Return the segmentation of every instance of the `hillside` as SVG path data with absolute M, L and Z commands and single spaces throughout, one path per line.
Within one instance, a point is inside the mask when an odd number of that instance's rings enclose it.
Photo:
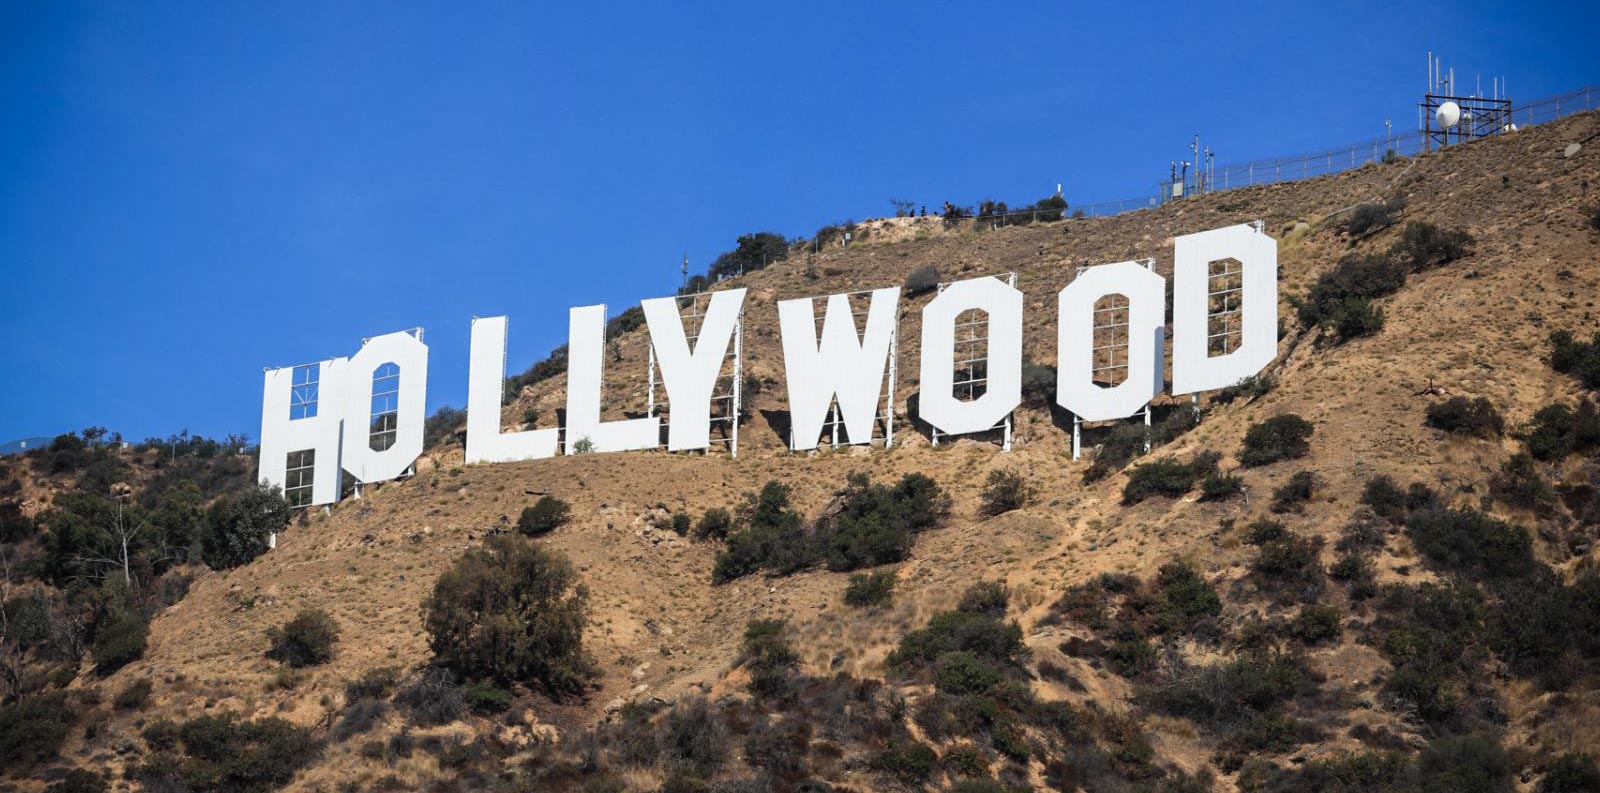
M 587 783 L 653 791 L 672 775 L 662 764 L 618 761 L 618 731 L 645 713 L 702 693 L 736 737 L 762 719 L 740 651 L 747 623 L 782 618 L 808 688 L 801 704 L 772 708 L 774 724 L 833 702 L 844 679 L 885 682 L 862 700 L 916 709 L 935 694 L 932 679 L 885 663 L 902 638 L 956 605 L 971 583 L 1002 581 L 1028 653 L 1019 678 L 1039 701 L 1068 703 L 1107 761 L 1033 724 L 1025 759 L 984 737 L 937 739 L 902 710 L 882 736 L 819 723 L 799 745 L 801 770 L 736 789 L 799 789 L 799 778 L 859 791 L 922 785 L 881 758 L 885 747 L 923 741 L 952 762 L 954 747 L 975 743 L 999 785 L 1063 789 L 1257 790 L 1254 780 L 1375 749 L 1411 756 L 1451 734 L 1486 735 L 1509 754 L 1515 790 L 1534 790 L 1556 756 L 1600 749 L 1600 675 L 1582 665 L 1559 687 L 1518 670 L 1506 652 L 1492 652 L 1457 684 L 1458 714 L 1442 721 L 1395 705 L 1383 694 L 1396 664 L 1375 630 L 1396 612 L 1322 577 L 1310 597 L 1264 584 L 1249 524 L 1268 516 L 1309 542 L 1314 563 L 1332 569 L 1373 476 L 1429 486 L 1444 506 L 1480 508 L 1530 532 L 1533 558 L 1569 581 L 1596 564 L 1595 527 L 1584 518 L 1582 494 L 1554 506 L 1518 507 L 1490 492 L 1504 462 L 1525 447 L 1515 432 L 1551 403 L 1577 404 L 1584 385 L 1550 366 L 1552 330 L 1587 339 L 1600 327 L 1600 234 L 1589 226 L 1600 167 L 1600 114 L 1589 113 L 1497 138 L 1314 180 L 1225 191 L 1128 214 L 980 231 L 948 229 L 938 218 L 868 220 L 857 243 L 792 257 L 718 286 L 746 286 L 745 371 L 767 385 L 751 396 L 738 456 L 623 453 L 465 467 L 458 443 L 429 449 L 414 478 L 373 487 L 327 512 L 302 513 L 270 553 L 230 571 L 196 569 L 187 594 L 154 617 L 143 656 L 104 678 L 85 671 L 65 687 L 85 704 L 56 761 L 8 772 L 0 789 L 39 790 L 69 766 L 109 771 L 113 789 L 140 789 L 123 775 L 155 752 L 141 731 L 151 723 L 232 711 L 246 718 L 278 716 L 326 735 L 347 707 L 346 685 L 376 666 L 416 673 L 432 659 L 419 607 L 444 569 L 546 493 L 570 502 L 574 519 L 537 541 L 570 557 L 590 595 L 585 644 L 601 670 L 593 692 L 558 702 L 522 689 L 510 715 L 468 717 L 441 727 L 407 727 L 403 709 L 388 709 L 364 737 L 331 741 L 288 790 L 561 789 Z M 791 454 L 785 450 L 782 360 L 775 300 L 898 285 L 915 269 L 932 264 L 946 281 L 1014 270 L 1026 299 L 1026 359 L 1054 365 L 1056 295 L 1078 266 L 1151 257 L 1170 278 L 1174 236 L 1259 219 L 1280 244 L 1281 339 L 1270 391 L 1223 404 L 1208 396 L 1200 424 L 1098 481 L 1084 481 L 1095 455 L 1070 459 L 1071 425 L 1038 404 L 1019 409 L 1012 452 L 973 438 L 934 446 L 905 413 L 917 389 L 920 295 L 901 306 L 896 447 Z M 1058 603 L 1112 573 L 1149 581 L 1173 561 L 1185 561 L 1222 596 L 1210 629 L 1164 635 L 1148 644 L 1191 665 L 1245 656 L 1252 631 L 1265 631 L 1303 663 L 1308 687 L 1282 707 L 1309 730 L 1246 753 L 1271 766 L 1222 762 L 1235 728 L 1153 703 L 1162 671 L 1131 673 L 1101 646 L 1118 640 Z M 770 480 L 785 483 L 808 522 L 822 518 L 852 472 L 889 484 L 910 472 L 928 475 L 952 498 L 944 525 L 918 535 L 887 607 L 858 610 L 842 602 L 848 575 L 820 568 L 711 583 L 719 544 L 670 532 L 670 515 L 733 507 Z M 1347 255 L 1387 252 L 1414 221 L 1467 232 L 1477 241 L 1469 256 L 1412 274 L 1397 293 L 1381 299 L 1382 330 L 1340 343 L 1303 324 L 1292 302 Z M 1242 482 L 1243 496 L 1201 501 L 1200 490 L 1123 505 L 1123 492 L 1136 465 L 1210 450 Z M 327 610 L 343 630 L 332 661 L 291 673 L 266 656 L 268 631 L 307 606 Z M 1404 528 L 1386 525 L 1371 556 L 1376 586 L 1452 579 Z M 607 365 L 606 418 L 644 411 L 646 335 L 638 329 L 621 336 Z M 1315 425 L 1306 456 L 1247 468 L 1238 459 L 1248 428 L 1285 413 Z M 1442 432 L 1425 422 L 1427 407 L 1454 396 L 1488 399 L 1512 430 L 1489 438 Z M 1538 476 L 1565 495 L 1595 484 L 1600 462 L 1593 451 L 1538 462 Z M 530 385 L 504 411 L 508 428 L 535 409 L 546 427 L 564 404 L 564 375 Z M 981 494 L 991 471 L 1017 471 L 1036 494 L 1023 508 L 986 515 Z M 363 750 L 400 733 L 480 747 L 464 760 Z M 22 481 L 32 515 L 66 485 L 22 456 L 0 478 Z M 1341 635 L 1317 642 L 1287 639 L 1290 621 L 1313 604 L 1336 606 Z M 1353 207 L 1404 198 L 1397 223 L 1357 237 L 1345 231 Z M 1310 471 L 1315 494 L 1295 511 L 1268 513 L 1275 489 Z M 713 782 L 758 778 L 750 742 L 738 740 Z M 143 678 L 154 682 L 151 699 L 139 709 L 113 708 L 110 695 Z M 957 778 L 944 764 L 925 784 L 941 788 Z M 1568 158 L 1567 143 L 1592 141 Z

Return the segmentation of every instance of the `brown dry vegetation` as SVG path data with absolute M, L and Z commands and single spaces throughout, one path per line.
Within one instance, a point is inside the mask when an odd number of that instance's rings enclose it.
M 1146 578 L 1171 559 L 1188 560 L 1224 594 L 1223 622 L 1286 614 L 1250 583 L 1242 526 L 1266 512 L 1270 494 L 1298 471 L 1313 471 L 1319 487 L 1303 513 L 1281 516 L 1294 531 L 1324 539 L 1324 564 L 1371 475 L 1430 484 L 1452 503 L 1480 504 L 1490 478 L 1519 443 L 1445 435 L 1424 425 L 1425 388 L 1492 401 L 1514 427 L 1549 402 L 1574 399 L 1580 387 L 1546 364 L 1549 332 L 1567 328 L 1586 338 L 1600 322 L 1600 237 L 1585 225 L 1600 146 L 1563 158 L 1565 144 L 1600 133 L 1600 115 L 1589 113 L 1496 139 L 1306 182 L 1231 190 L 1125 215 L 978 232 L 947 230 L 936 218 L 869 221 L 864 241 L 808 259 L 805 253 L 725 284 L 746 286 L 745 371 L 767 381 L 741 431 L 741 456 L 625 453 L 464 467 L 460 446 L 431 449 L 412 479 L 366 488 L 362 497 L 295 522 L 274 551 L 239 569 L 201 573 L 187 596 L 154 619 L 145 656 L 104 679 L 83 675 L 71 686 L 113 693 L 146 677 L 155 683 L 149 704 L 131 713 L 100 704 L 67 741 L 62 764 L 121 771 L 139 757 L 140 724 L 226 710 L 326 729 L 344 708 L 345 684 L 376 666 L 418 668 L 430 659 L 418 606 L 443 568 L 546 492 L 570 502 L 574 519 L 538 540 L 570 557 L 590 590 L 592 615 L 585 638 L 603 673 L 588 698 L 558 704 L 533 696 L 518 701 L 520 727 L 478 718 L 412 734 L 496 734 L 513 747 L 568 746 L 625 703 L 745 694 L 746 674 L 735 667 L 744 626 L 753 619 L 787 619 L 804 674 L 885 678 L 885 658 L 901 636 L 954 605 L 966 586 L 981 579 L 1005 581 L 1035 667 L 1047 660 L 1066 674 L 1030 683 L 1038 697 L 1114 714 L 1132 710 L 1130 683 L 1093 661 L 1057 649 L 1083 627 L 1045 619 L 1067 589 L 1110 571 Z M 1399 226 L 1353 242 L 1338 229 L 1341 209 L 1397 196 L 1407 198 L 1403 219 L 1468 230 L 1479 242 L 1473 256 L 1418 275 L 1382 305 L 1387 321 L 1380 333 L 1333 347 L 1300 328 L 1286 298 L 1282 303 L 1280 357 L 1269 368 L 1278 385 L 1265 396 L 1210 408 L 1201 425 L 1161 451 L 1183 457 L 1214 449 L 1230 470 L 1247 426 L 1275 414 L 1294 412 L 1316 424 L 1311 453 L 1299 461 L 1240 470 L 1247 497 L 1216 502 L 1159 498 L 1121 507 L 1125 471 L 1086 486 L 1087 462 L 1070 460 L 1070 430 L 1041 409 L 1020 409 L 1013 452 L 978 439 L 933 446 L 902 419 L 895 447 L 789 454 L 773 422 L 785 409 L 775 300 L 895 285 L 920 266 L 936 265 L 945 281 L 1015 270 L 1026 299 L 1026 358 L 1050 365 L 1055 355 L 1055 296 L 1079 265 L 1152 257 L 1171 276 L 1173 236 L 1261 218 L 1279 242 L 1282 296 L 1301 294 L 1341 256 L 1391 245 Z M 795 504 L 814 519 L 852 471 L 889 482 L 910 471 L 931 475 L 954 499 L 947 525 L 919 535 L 887 608 L 857 611 L 841 603 L 847 575 L 816 570 L 776 579 L 755 575 L 713 587 L 710 573 L 717 546 L 668 532 L 661 509 L 699 515 L 776 480 L 792 486 Z M 1429 738 L 1426 729 L 1377 704 L 1377 692 L 1389 662 L 1348 629 L 1340 639 L 1306 651 L 1327 699 L 1344 703 L 1323 713 L 1324 738 L 1296 749 L 1296 758 L 1315 759 L 1362 748 L 1352 728 L 1383 729 L 1416 746 Z M 1508 707 L 1502 745 L 1526 758 L 1600 746 L 1600 704 L 1592 687 L 1554 694 L 1503 676 L 1496 683 Z M 424 752 L 390 764 L 361 756 L 361 739 L 334 744 L 290 786 L 294 790 L 370 789 L 380 781 L 409 790 L 452 775 Z M 333 661 L 288 675 L 265 655 L 267 631 L 306 607 L 326 610 L 343 630 Z M 1159 764 L 1192 772 L 1207 767 L 1218 747 L 1201 724 L 1153 716 L 1144 723 Z M 607 367 L 606 417 L 643 410 L 646 337 L 642 330 L 622 336 Z M 992 518 L 981 514 L 979 492 L 989 471 L 1018 470 L 1038 492 L 1030 505 Z M 1533 530 L 1538 558 L 1563 571 L 1594 560 L 1595 550 L 1574 557 L 1554 521 L 1495 508 Z M 922 295 L 901 307 L 898 415 L 915 392 Z M 1376 558 L 1379 582 L 1419 582 L 1432 576 L 1398 534 Z M 503 413 L 511 429 L 531 406 L 549 423 L 564 400 L 564 376 L 528 387 Z M 845 764 L 833 781 L 865 790 L 888 784 L 868 768 Z M 628 783 L 649 790 L 661 776 L 642 769 L 627 774 Z M 1332 588 L 1328 598 L 1361 622 L 1363 609 Z M 373 737 L 400 731 L 401 716 L 391 713 Z M 1042 787 L 1045 769 L 1035 760 L 1025 778 Z M 42 790 L 43 781 L 12 780 L 17 790 Z M 1217 789 L 1234 790 L 1234 776 L 1222 775 Z M 1213 649 L 1184 645 L 1202 661 Z M 913 700 L 928 687 L 907 686 Z

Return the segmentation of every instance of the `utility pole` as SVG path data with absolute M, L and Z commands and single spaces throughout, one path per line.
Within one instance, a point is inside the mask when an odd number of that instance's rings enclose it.
M 682 286 L 687 287 L 687 278 L 689 263 L 689 259 L 685 250 L 681 264 L 682 282 Z

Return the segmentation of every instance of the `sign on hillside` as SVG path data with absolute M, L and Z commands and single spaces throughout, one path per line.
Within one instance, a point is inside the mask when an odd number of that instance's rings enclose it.
M 649 409 L 644 417 L 602 421 L 606 305 L 570 308 L 565 426 L 506 431 L 502 427 L 507 317 L 472 319 L 465 457 L 468 464 L 538 459 L 558 455 L 656 449 L 691 452 L 723 443 L 736 455 L 742 381 L 742 330 L 746 289 L 736 288 L 711 293 L 644 300 L 642 309 L 650 340 Z M 282 488 L 293 506 L 323 505 L 339 501 L 346 476 L 357 485 L 405 476 L 423 450 L 428 354 L 421 329 L 368 338 L 354 355 L 265 371 L 260 456 L 261 480 Z M 788 392 L 791 450 L 815 449 L 824 436 L 854 444 L 892 443 L 901 289 L 892 286 L 863 293 L 782 300 L 777 306 Z M 1176 237 L 1173 269 L 1171 394 L 1182 395 L 1226 387 L 1257 373 L 1275 357 L 1277 344 L 1277 245 L 1258 222 Z M 1123 419 L 1143 411 L 1165 384 L 1167 282 L 1145 261 L 1086 266 L 1057 296 L 1057 403 L 1083 422 Z M 1024 300 L 1014 280 L 986 276 L 945 284 L 922 309 L 919 414 L 937 438 L 989 432 L 1005 426 L 1022 399 Z M 1111 328 L 1117 343 L 1097 345 L 1096 337 Z M 656 402 L 657 377 L 666 399 Z

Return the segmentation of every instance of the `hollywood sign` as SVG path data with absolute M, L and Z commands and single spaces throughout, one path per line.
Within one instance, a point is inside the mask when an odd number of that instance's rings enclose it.
M 645 417 L 606 421 L 601 418 L 606 306 L 570 308 L 565 426 L 508 431 L 501 429 L 507 317 L 474 318 L 471 329 L 465 459 L 470 464 L 537 459 L 583 452 L 603 453 L 662 448 L 662 421 L 653 404 L 657 370 L 668 406 L 665 448 L 674 452 L 709 448 L 713 420 L 732 422 L 736 438 L 744 288 L 732 288 L 698 297 L 691 327 L 686 330 L 679 297 L 648 299 L 641 304 L 650 339 L 652 407 Z M 403 477 L 423 451 L 428 353 L 420 329 L 368 338 L 353 356 L 265 371 L 259 468 L 262 481 L 280 487 L 297 507 L 338 501 L 346 474 L 356 485 Z M 1277 243 L 1256 222 L 1176 237 L 1174 254 L 1171 394 L 1182 395 L 1223 388 L 1260 371 L 1275 357 L 1277 342 Z M 825 427 L 842 428 L 849 444 L 872 443 L 883 405 L 883 442 L 892 443 L 894 377 L 900 288 L 890 287 L 870 291 L 861 324 L 847 294 L 827 296 L 819 335 L 815 297 L 777 302 L 791 423 L 790 449 L 816 449 Z M 1166 280 L 1144 263 L 1128 261 L 1085 268 L 1058 295 L 1057 403 L 1083 422 L 1122 419 L 1139 413 L 1164 387 Z M 1014 285 L 992 276 L 945 284 L 922 310 L 919 416 L 938 437 L 988 432 L 1003 424 L 1021 402 L 1024 299 Z M 1126 377 L 1115 386 L 1095 382 L 1095 311 L 1098 300 L 1115 294 L 1126 298 Z M 1211 264 L 1230 259 L 1239 263 L 1237 347 L 1223 354 L 1211 353 Z M 957 318 L 974 310 L 986 314 L 986 338 L 981 359 L 963 362 L 985 374 L 981 397 L 957 397 Z M 714 419 L 712 402 L 731 396 L 732 410 Z M 732 394 L 716 394 L 723 381 Z

